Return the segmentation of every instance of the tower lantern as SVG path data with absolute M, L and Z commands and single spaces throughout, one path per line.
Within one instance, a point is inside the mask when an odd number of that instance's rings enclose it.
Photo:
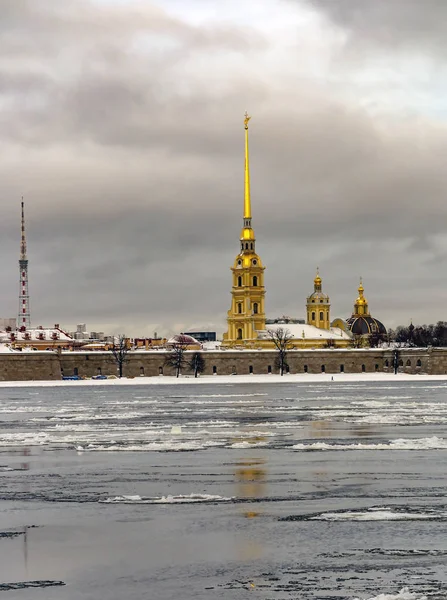
M 328 295 L 322 292 L 322 280 L 320 276 L 318 266 L 317 269 L 316 276 L 314 280 L 314 292 L 308 297 L 306 306 L 307 310 L 307 324 L 315 326 L 321 329 L 330 329 L 330 300 Z

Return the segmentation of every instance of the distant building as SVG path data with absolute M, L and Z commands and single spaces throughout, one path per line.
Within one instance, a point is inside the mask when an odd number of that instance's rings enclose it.
M 304 324 L 306 320 L 291 317 L 284 315 L 284 316 L 271 319 L 266 319 L 266 324 Z
M 189 331 L 185 333 L 200 342 L 213 342 L 217 341 L 217 334 L 216 332 L 206 331 L 201 331 L 195 332 Z
M 45 328 L 41 326 L 34 329 L 28 329 L 24 327 L 15 330 L 7 331 L 0 331 L 0 343 L 9 344 L 11 348 L 18 349 L 30 348 L 37 350 L 72 349 L 76 344 L 75 340 L 66 332 L 60 328 L 57 323 L 53 328 Z
M 5 330 L 9 329 L 11 330 L 15 330 L 17 326 L 17 319 L 15 318 L 0 318 L 0 330 Z
M 85 323 L 76 325 L 76 331 L 70 332 L 70 336 L 77 340 L 81 341 L 92 342 L 100 342 L 113 343 L 115 337 L 111 335 L 107 335 L 103 332 L 92 331 L 88 331 Z
M 134 338 L 133 342 L 136 349 L 154 349 L 163 348 L 167 342 L 167 338 L 152 337 L 154 338 Z

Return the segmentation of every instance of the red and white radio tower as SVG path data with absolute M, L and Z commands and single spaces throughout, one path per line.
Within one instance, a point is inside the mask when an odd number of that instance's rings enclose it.
M 31 324 L 30 313 L 29 295 L 28 288 L 28 263 L 26 245 L 25 227 L 24 206 L 23 198 L 22 196 L 21 209 L 21 241 L 19 265 L 20 274 L 19 285 L 19 306 L 17 326 L 19 328 L 23 326 L 29 329 Z

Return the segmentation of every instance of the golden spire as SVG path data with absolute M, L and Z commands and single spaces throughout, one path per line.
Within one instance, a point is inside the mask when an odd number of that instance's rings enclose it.
M 319 273 L 319 267 L 317 267 L 316 274 L 316 276 L 314 280 L 315 291 L 322 291 L 321 290 L 321 286 L 322 280 Z M 317 289 L 318 287 L 318 290 Z
M 245 177 L 244 200 L 244 219 L 251 219 L 251 210 L 250 187 L 249 157 L 248 129 L 248 123 L 251 118 L 246 111 L 244 120 L 245 136 Z
M 354 314 L 359 315 L 369 315 L 368 302 L 364 295 L 364 289 L 363 285 L 362 278 L 360 278 L 360 283 L 358 289 L 359 295 L 355 303 L 354 308 Z

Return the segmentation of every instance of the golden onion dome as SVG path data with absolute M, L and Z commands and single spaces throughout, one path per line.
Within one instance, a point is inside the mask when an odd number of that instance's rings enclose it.
M 254 230 L 251 228 L 243 228 L 241 232 L 241 237 L 240 239 L 246 241 L 244 240 L 252 241 L 255 239 Z
M 364 305 L 367 304 L 367 301 L 365 297 L 364 296 L 364 288 L 362 283 L 362 279 L 360 279 L 360 284 L 358 288 L 358 291 L 359 295 L 356 301 L 356 304 Z

